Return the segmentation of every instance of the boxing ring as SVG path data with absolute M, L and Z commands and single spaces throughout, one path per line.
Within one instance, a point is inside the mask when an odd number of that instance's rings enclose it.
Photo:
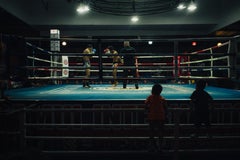
M 235 53 L 232 39 L 221 39 L 214 43 L 204 44 L 208 48 L 196 48 L 194 52 L 192 49 L 188 51 L 180 47 L 186 45 L 185 39 L 161 40 L 155 40 L 156 45 L 163 46 L 167 48 L 160 52 L 153 46 L 153 52 L 144 52 L 146 49 L 140 47 L 145 44 L 148 40 L 140 40 L 132 39 L 131 41 L 137 45 L 142 51 L 135 53 L 129 53 L 129 54 L 137 57 L 134 66 L 124 66 L 124 64 L 118 64 L 117 71 L 117 79 L 122 80 L 124 79 L 122 75 L 124 69 L 136 69 L 138 73 L 138 80 L 147 82 L 161 79 L 167 81 L 173 80 L 176 82 L 180 80 L 197 79 L 203 78 L 208 79 L 222 79 L 231 78 L 235 72 L 233 65 L 236 63 L 236 59 L 234 59 Z M 81 80 L 86 79 L 84 75 L 85 68 L 83 65 L 82 57 L 86 56 L 84 53 L 78 52 L 53 52 L 42 49 L 31 43 L 27 42 L 26 45 L 30 52 L 27 56 L 28 61 L 25 67 L 28 71 L 28 80 L 54 80 L 59 80 L 59 82 L 55 81 L 55 83 L 62 83 L 72 82 L 81 83 Z M 110 44 L 114 44 L 118 49 L 123 47 L 119 45 L 125 40 L 101 40 L 100 45 L 97 40 L 89 40 L 86 44 L 86 40 L 79 39 L 77 42 L 84 46 L 85 45 L 88 43 L 92 43 L 96 47 L 95 52 L 88 56 L 91 56 L 91 66 L 88 68 L 91 69 L 91 76 L 87 78 L 94 83 L 105 83 L 113 79 L 111 72 L 113 71 L 112 60 L 113 54 L 104 53 L 105 48 Z M 124 57 L 124 54 L 118 53 L 119 57 Z M 129 81 L 134 78 L 128 78 Z M 222 43 L 215 44 L 220 41 Z
M 135 66 L 126 66 L 119 64 L 117 68 L 117 78 L 119 82 L 117 86 L 112 86 L 113 74 L 112 54 L 102 53 L 106 46 L 113 43 L 116 48 L 120 48 L 123 40 L 93 40 L 79 39 L 74 41 L 80 43 L 81 51 L 89 43 L 93 43 L 98 52 L 91 54 L 90 78 L 85 76 L 85 68 L 80 57 L 87 56 L 80 52 L 52 52 L 39 47 L 33 42 L 25 43 L 28 50 L 26 66 L 22 67 L 27 73 L 25 81 L 31 84 L 30 86 L 11 87 L 4 91 L 5 105 L 13 108 L 13 112 L 19 112 L 19 121 L 21 130 L 20 141 L 22 147 L 33 146 L 39 148 L 47 153 L 65 153 L 91 151 L 117 151 L 122 150 L 147 151 L 148 128 L 146 118 L 144 101 L 151 92 L 151 88 L 154 83 L 161 83 L 163 87 L 162 95 L 168 101 L 169 116 L 164 137 L 165 145 L 164 152 L 176 155 L 181 152 L 191 152 L 196 149 L 204 152 L 206 148 L 210 151 L 216 152 L 239 151 L 240 131 L 240 91 L 236 89 L 225 88 L 215 85 L 218 81 L 231 80 L 237 72 L 235 67 L 236 61 L 233 38 L 208 39 L 199 39 L 207 48 L 198 47 L 187 51 L 184 44 L 195 39 L 155 40 L 160 44 L 167 47 L 160 52 L 147 52 L 131 53 L 137 57 Z M 193 141 L 190 136 L 193 130 L 191 119 L 189 98 L 195 87 L 195 81 L 199 79 L 205 79 L 208 83 L 206 89 L 214 100 L 210 117 L 214 132 L 211 138 L 204 135 Z M 122 74 L 125 68 L 138 70 L 138 76 L 124 78 Z M 148 40 L 131 40 L 133 46 L 139 45 L 138 49 Z M 82 86 L 82 80 L 89 80 L 91 87 L 87 88 Z M 129 83 L 125 90 L 122 86 L 122 81 L 127 79 Z M 132 80 L 138 80 L 139 88 L 135 90 Z M 223 42 L 216 45 L 216 41 Z M 124 56 L 119 52 L 119 56 Z

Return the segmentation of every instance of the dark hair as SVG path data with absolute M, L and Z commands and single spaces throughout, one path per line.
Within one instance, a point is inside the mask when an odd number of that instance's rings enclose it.
M 152 90 L 152 94 L 155 95 L 160 95 L 162 91 L 163 88 L 162 87 L 160 84 L 155 84 L 154 86 L 153 84 Z
M 196 89 L 198 89 L 203 90 L 206 86 L 206 81 L 204 80 L 200 80 L 198 81 L 197 81 L 196 85 Z
M 87 47 L 89 48 L 93 48 L 93 45 L 92 44 L 88 44 Z
M 113 46 L 112 46 L 108 46 L 108 48 L 110 51 L 115 49 L 114 48 Z

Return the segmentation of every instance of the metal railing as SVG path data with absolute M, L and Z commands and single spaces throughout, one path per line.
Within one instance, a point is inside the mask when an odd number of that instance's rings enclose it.
M 139 101 L 114 101 L 104 102 L 98 101 L 94 102 L 62 102 L 15 102 L 14 105 L 10 103 L 6 106 L 11 109 L 0 113 L 8 120 L 4 122 L 5 128 L 0 133 L 5 139 L 6 143 L 12 143 L 14 140 L 15 149 L 26 148 L 32 147 L 37 148 L 47 153 L 61 153 L 84 152 L 121 151 L 148 152 L 149 135 L 148 123 L 147 125 L 146 114 L 143 103 Z M 239 150 L 240 138 L 239 134 L 240 130 L 240 101 L 214 101 L 211 113 L 211 136 L 206 136 L 204 128 L 200 128 L 200 133 L 199 137 L 190 137 L 194 130 L 194 126 L 191 120 L 191 115 L 190 104 L 188 100 L 169 100 L 168 103 L 169 112 L 163 137 L 163 151 L 176 156 L 182 152 L 214 152 L 218 151 L 225 152 L 231 151 L 234 152 Z M 11 123 L 16 123 L 16 127 Z
M 57 149 L 61 151 L 68 150 L 99 150 L 100 147 L 103 150 L 115 149 L 115 150 L 124 148 L 127 149 L 146 149 L 149 137 L 148 131 L 148 127 L 144 105 L 137 102 L 128 104 L 123 104 L 115 102 L 106 102 L 106 104 L 94 102 L 96 104 L 85 103 L 73 104 L 63 103 L 53 104 L 41 103 L 31 107 L 25 108 L 24 113 L 24 139 L 25 145 L 36 145 L 44 150 L 48 150 Z M 225 146 L 226 147 L 235 149 L 237 145 L 234 140 L 240 141 L 240 137 L 238 134 L 240 130 L 240 103 L 236 101 L 231 102 L 217 101 L 213 104 L 210 117 L 213 131 L 211 137 L 206 136 L 204 133 L 204 128 L 200 129 L 203 134 L 197 138 L 203 142 L 202 146 L 209 147 L 216 150 L 214 143 L 219 143 L 218 147 L 221 149 Z M 189 101 L 169 101 L 169 110 L 168 119 L 165 128 L 164 139 L 167 150 L 176 150 L 174 151 L 191 149 L 194 144 L 190 143 L 191 139 L 191 135 L 194 131 L 194 127 L 191 121 L 191 113 Z M 215 142 L 213 143 L 207 142 L 210 137 Z M 228 146 L 224 141 L 231 142 Z M 66 150 L 66 144 L 71 145 Z M 123 145 L 119 148 L 119 142 Z M 206 144 L 203 145 L 205 140 Z

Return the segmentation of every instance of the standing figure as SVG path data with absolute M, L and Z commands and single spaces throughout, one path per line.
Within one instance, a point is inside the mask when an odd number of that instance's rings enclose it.
M 205 124 L 206 129 L 208 134 L 210 130 L 210 122 L 209 117 L 210 105 L 209 105 L 213 98 L 204 90 L 206 86 L 206 81 L 202 80 L 198 80 L 200 81 L 197 81 L 195 91 L 194 90 L 190 97 L 192 106 L 191 109 L 192 113 L 192 117 L 194 121 L 195 128 L 195 132 L 194 136 L 198 136 L 199 132 L 199 130 L 202 124 Z
M 148 113 L 147 116 L 150 130 L 150 134 L 149 139 L 150 137 L 150 149 L 153 150 L 157 149 L 161 149 L 162 145 L 163 134 L 164 130 L 164 125 L 166 120 L 167 110 L 167 103 L 164 97 L 161 96 L 162 89 L 163 89 L 161 85 L 159 84 L 155 84 L 154 86 L 153 84 L 151 95 L 149 95 L 145 101 L 147 113 Z M 154 138 L 156 136 L 159 138 L 158 141 L 155 141 Z
M 90 74 L 91 69 L 90 71 L 91 64 L 90 60 L 92 57 L 93 56 L 85 55 L 83 57 L 83 65 L 85 69 L 85 79 L 83 81 L 83 87 L 91 88 L 90 87 L 89 82 Z M 84 49 L 83 54 L 92 54 L 93 52 L 93 47 L 90 43 L 85 50 Z
M 135 48 L 134 48 L 130 46 L 130 42 L 128 41 L 124 41 L 124 48 L 121 49 L 120 53 L 123 54 L 124 64 L 127 67 L 134 67 L 132 66 L 136 67 L 136 59 L 137 57 L 132 54 L 137 52 L 136 51 Z M 123 75 L 125 79 L 123 81 L 123 88 L 126 88 L 127 84 L 127 79 L 129 75 L 133 76 L 133 78 L 137 78 L 138 77 L 137 74 L 137 68 L 124 68 L 123 73 Z M 135 88 L 137 89 L 139 88 L 138 84 L 138 80 L 135 80 Z
M 112 60 L 113 66 L 112 64 L 113 72 L 112 71 L 113 78 L 113 86 L 116 87 L 118 83 L 117 78 L 117 70 L 119 63 L 122 63 L 122 59 L 121 58 L 118 54 L 118 52 L 112 47 L 114 46 L 108 46 L 107 49 L 103 50 L 105 51 L 105 54 L 110 54 L 114 55 L 109 57 L 113 59 Z

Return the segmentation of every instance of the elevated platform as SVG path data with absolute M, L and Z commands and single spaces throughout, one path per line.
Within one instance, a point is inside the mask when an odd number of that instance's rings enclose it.
M 82 85 L 73 85 L 67 84 L 65 85 L 50 85 L 39 87 L 27 88 L 13 89 L 5 91 L 5 96 L 12 101 L 121 101 L 128 100 L 141 101 L 145 100 L 148 95 L 151 94 L 151 90 L 152 84 L 140 84 L 139 89 L 135 89 L 134 85 L 130 85 L 125 89 L 122 88 L 122 85 L 118 85 L 117 87 L 113 87 L 109 84 L 91 85 L 91 88 L 83 88 Z M 162 95 L 164 97 L 168 100 L 189 100 L 190 95 L 195 90 L 195 85 L 191 84 L 192 85 L 184 84 L 163 84 L 163 88 Z M 235 90 L 216 87 L 211 86 L 207 86 L 206 89 L 213 98 L 215 100 L 225 100 L 229 101 L 234 100 L 240 100 L 240 90 Z

